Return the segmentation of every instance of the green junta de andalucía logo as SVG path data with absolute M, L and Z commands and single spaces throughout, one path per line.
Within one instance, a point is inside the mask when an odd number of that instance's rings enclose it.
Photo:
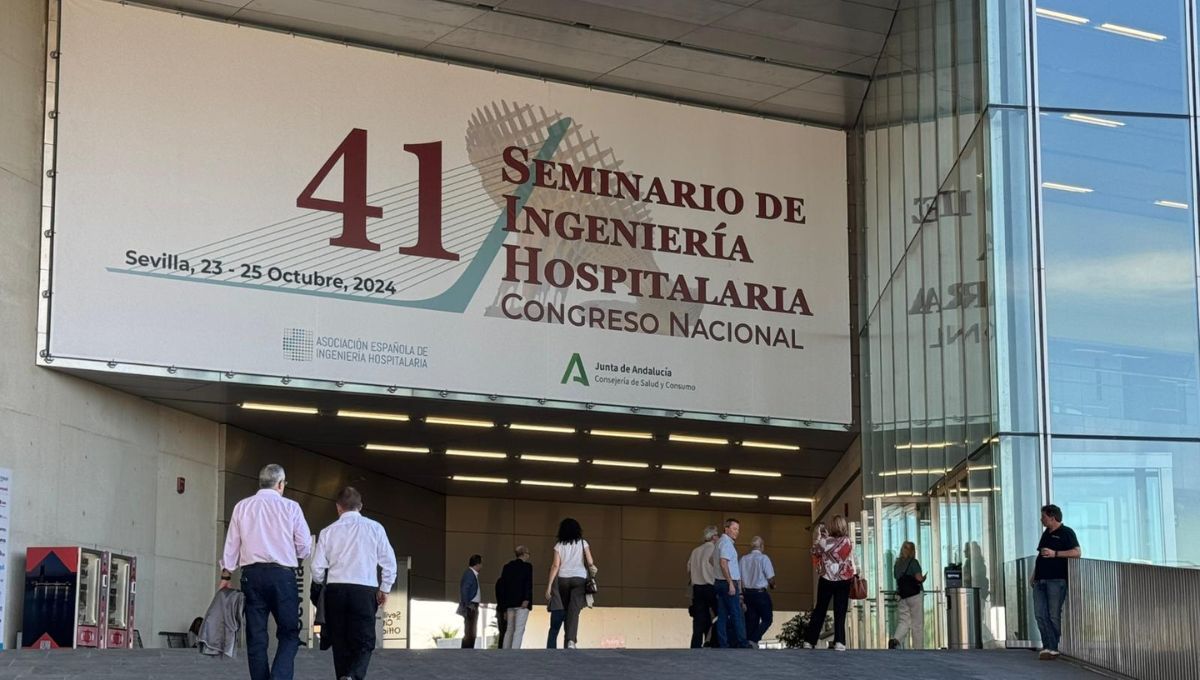
M 561 384 L 567 384 L 568 380 L 581 384 L 586 387 L 590 385 L 587 373 L 582 359 L 580 353 L 574 353 L 568 363 L 565 371 L 561 380 Z

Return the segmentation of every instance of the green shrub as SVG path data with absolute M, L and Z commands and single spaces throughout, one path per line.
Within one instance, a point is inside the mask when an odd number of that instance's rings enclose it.
M 811 612 L 801 612 L 783 624 L 778 638 L 786 648 L 798 648 L 803 640 L 811 618 Z M 821 640 L 832 638 L 833 634 L 833 619 L 832 612 L 828 612 L 825 621 L 819 636 Z

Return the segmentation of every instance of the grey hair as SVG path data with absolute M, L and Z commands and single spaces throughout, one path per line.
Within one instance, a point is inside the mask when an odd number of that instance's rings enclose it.
M 762 550 L 764 546 L 764 542 L 761 536 L 754 536 L 751 542 L 751 549 Z
M 715 525 L 710 525 L 705 528 L 703 533 L 704 541 L 709 542 L 716 536 L 720 533 L 718 529 Z
M 258 479 L 260 489 L 268 489 L 275 488 L 280 482 L 284 481 L 286 477 L 284 469 L 279 464 L 269 464 L 261 468 Z
M 515 557 L 519 558 L 523 556 L 529 556 L 530 554 L 528 548 L 524 545 L 517 545 L 514 551 Z

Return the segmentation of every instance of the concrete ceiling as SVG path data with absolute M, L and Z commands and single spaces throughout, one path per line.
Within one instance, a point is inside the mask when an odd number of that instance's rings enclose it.
M 844 128 L 850 128 L 857 118 L 872 73 L 895 15 L 897 0 L 459 0 L 142 0 L 141 4 L 183 11 L 229 22 L 273 28 L 535 76 L 767 116 Z
M 855 433 L 842 429 L 807 429 L 505 405 L 497 403 L 380 396 L 239 383 L 207 382 L 110 372 L 67 369 L 71 373 L 213 421 L 223 423 L 333 459 L 441 493 L 459 495 L 750 512 L 810 515 L 809 503 L 770 500 L 769 496 L 812 497 L 852 443 Z M 775 450 L 734 445 L 669 441 L 670 433 L 795 445 L 796 450 Z M 246 410 L 238 405 L 249 401 L 317 408 L 317 415 Z M 409 415 L 409 422 L 358 419 L 337 416 L 338 409 Z M 426 416 L 487 420 L 496 425 L 482 428 L 424 423 Z M 585 434 L 596 429 L 652 433 L 653 439 L 637 440 Z M 573 433 L 522 431 L 505 426 L 514 423 L 558 426 L 574 429 Z M 366 450 L 364 444 L 427 447 L 430 453 L 409 453 Z M 502 458 L 474 458 L 445 455 L 447 448 L 503 453 Z M 452 481 L 451 475 L 496 477 L 510 480 L 502 485 Z M 584 489 L 586 483 L 636 487 L 636 492 L 609 492 Z M 589 463 L 595 459 L 645 463 L 645 468 L 614 467 Z M 526 454 L 577 458 L 578 464 L 522 459 Z M 650 487 L 700 491 L 696 496 L 650 494 Z M 521 485 L 520 479 L 572 483 L 570 488 Z M 731 469 L 781 473 L 777 478 L 732 473 Z M 713 492 L 752 494 L 756 499 L 732 499 L 709 495 Z M 673 470 L 663 465 L 712 468 L 712 472 Z

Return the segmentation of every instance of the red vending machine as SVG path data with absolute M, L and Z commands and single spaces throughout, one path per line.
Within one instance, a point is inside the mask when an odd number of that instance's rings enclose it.
M 83 647 L 104 648 L 106 640 L 106 593 L 108 589 L 109 554 L 102 551 L 77 547 L 31 547 L 27 551 L 22 633 L 22 644 L 25 648 L 44 649 Z
M 132 648 L 134 643 L 134 603 L 136 592 L 136 558 L 131 556 L 115 554 L 110 554 L 108 573 L 106 640 L 105 648 Z

